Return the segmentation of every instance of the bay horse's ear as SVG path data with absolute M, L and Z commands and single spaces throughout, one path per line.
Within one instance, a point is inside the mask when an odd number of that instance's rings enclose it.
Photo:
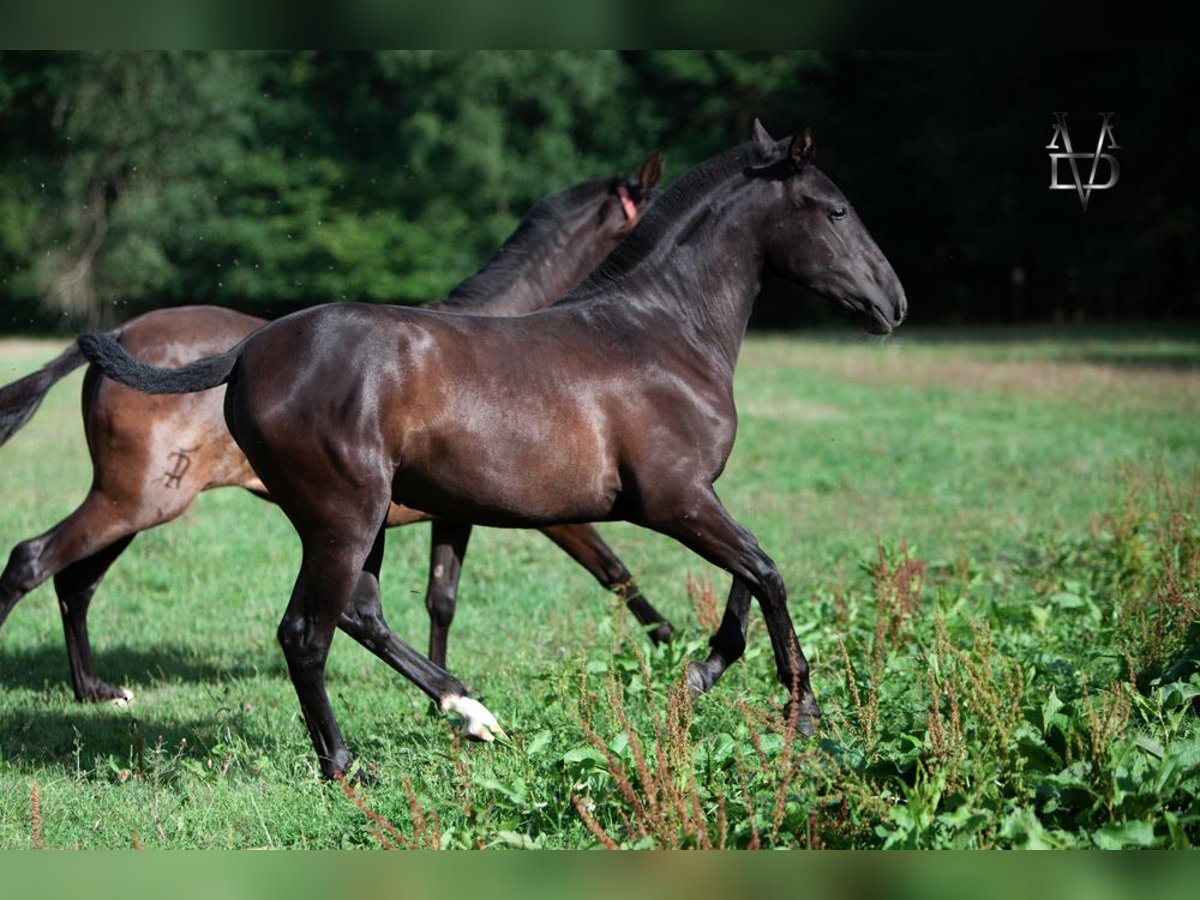
M 753 126 L 753 139 L 757 147 L 768 159 L 772 158 L 775 152 L 775 146 L 777 142 L 770 136 L 760 120 L 756 116 Z
M 794 169 L 798 172 L 803 170 L 806 165 L 810 163 L 815 154 L 815 144 L 809 124 L 805 123 L 792 139 L 788 152 L 788 157 Z
M 659 153 L 655 153 L 645 161 L 640 169 L 638 178 L 640 195 L 643 198 L 648 198 L 657 186 L 661 178 L 662 170 L 662 158 Z

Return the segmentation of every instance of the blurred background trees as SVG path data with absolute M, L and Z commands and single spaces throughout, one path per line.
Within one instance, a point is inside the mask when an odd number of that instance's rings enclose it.
M 805 118 L 814 123 L 820 164 L 852 199 L 909 289 L 914 321 L 955 323 L 1179 317 L 1200 314 L 1197 191 L 1189 179 L 1200 141 L 1193 98 L 1200 94 L 1200 66 L 1183 53 L 841 53 L 718 51 L 548 52 L 292 52 L 0 53 L 0 331 L 46 331 L 114 323 L 151 307 L 212 302 L 266 315 L 330 300 L 430 301 L 478 267 L 538 197 L 573 181 L 637 167 L 655 149 L 667 155 L 667 181 L 698 161 L 748 138 L 755 115 L 780 137 Z M 1094 150 L 1101 111 L 1112 111 L 1122 177 L 1114 190 L 1094 194 L 1085 214 L 1073 192 L 1049 192 L 1047 145 L 1056 111 L 1067 111 L 1076 150 Z M 808 324 L 832 313 L 822 304 L 776 284 L 767 290 L 756 321 L 774 327 Z

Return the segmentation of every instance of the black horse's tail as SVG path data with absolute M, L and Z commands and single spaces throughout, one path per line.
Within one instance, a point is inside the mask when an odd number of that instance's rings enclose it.
M 158 394 L 191 393 L 212 388 L 227 382 L 243 348 L 241 342 L 222 354 L 204 358 L 177 368 L 162 368 L 148 365 L 137 360 L 124 349 L 112 333 L 92 333 L 79 336 L 77 342 L 82 354 L 106 376 L 124 385 L 145 393 Z
M 0 388 L 0 447 L 5 443 L 30 420 L 39 407 L 44 397 L 55 384 L 68 374 L 85 363 L 86 359 L 77 345 L 72 344 L 67 350 L 35 372 Z M 118 331 L 109 333 L 112 337 L 120 333 Z

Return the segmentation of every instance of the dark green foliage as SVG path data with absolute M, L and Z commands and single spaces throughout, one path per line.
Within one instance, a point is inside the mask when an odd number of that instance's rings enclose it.
M 0 330 L 109 324 L 158 305 L 214 302 L 268 315 L 328 300 L 424 302 L 435 298 L 482 263 L 536 198 L 576 180 L 635 167 L 655 149 L 665 152 L 669 177 L 747 137 L 755 115 L 781 136 L 807 118 L 815 124 L 819 162 L 854 201 L 907 287 L 915 320 L 957 322 L 1154 317 L 1200 313 L 1195 246 L 1200 223 L 1188 189 L 1200 134 L 1191 111 L 1200 72 L 1189 53 L 826 53 L 770 51 L 468 52 L 1 53 L 0 80 Z M 1113 110 L 1122 174 L 1117 188 L 1094 196 L 1086 214 L 1073 194 L 1046 190 L 1052 113 L 1067 110 L 1077 146 L 1094 146 L 1100 110 Z M 783 326 L 825 318 L 829 311 L 789 290 L 771 286 L 757 312 L 757 324 Z

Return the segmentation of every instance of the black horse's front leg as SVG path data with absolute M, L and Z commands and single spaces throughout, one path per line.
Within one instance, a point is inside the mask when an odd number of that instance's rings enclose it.
M 685 502 L 672 504 L 675 515 L 660 517 L 648 525 L 675 538 L 710 562 L 728 571 L 759 600 L 772 644 L 778 679 L 790 692 L 785 715 L 795 716 L 798 730 L 805 735 L 813 734 L 821 711 L 811 687 L 808 663 L 798 641 L 786 604 L 786 592 L 777 567 L 761 548 L 752 534 L 729 515 L 710 487 L 693 491 Z M 734 582 L 721 626 L 713 641 L 713 650 L 723 658 L 726 652 L 739 657 L 744 641 L 747 601 Z M 711 655 L 701 666 L 697 678 L 702 681 L 706 670 L 713 659 Z
M 710 654 L 703 662 L 693 661 L 687 667 L 688 687 L 693 697 L 709 690 L 721 677 L 729 666 L 741 658 L 745 650 L 750 608 L 751 594 L 749 587 L 740 579 L 735 577 L 732 582 L 723 617 L 717 632 L 709 640 Z
M 461 716 L 463 735 L 476 740 L 491 741 L 493 736 L 505 734 L 490 712 L 470 696 L 463 684 L 439 665 L 422 656 L 393 632 L 385 620 L 381 602 L 378 577 L 384 549 L 384 530 L 380 529 L 351 597 L 338 622 L 338 627 L 421 689 L 443 710 Z

